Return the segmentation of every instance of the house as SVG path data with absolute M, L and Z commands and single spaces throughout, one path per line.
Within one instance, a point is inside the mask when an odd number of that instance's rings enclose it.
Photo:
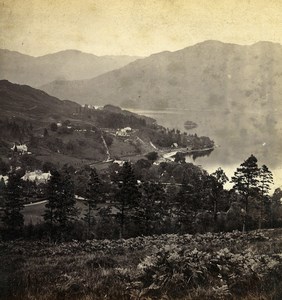
M 11 150 L 16 152 L 16 151 L 22 154 L 27 152 L 28 150 L 27 146 L 26 144 L 18 145 L 14 144 L 12 148 L 11 149 Z
M 122 165 L 126 162 L 125 161 L 119 160 L 114 160 L 113 163 L 114 165 L 115 163 L 118 164 L 120 166 L 124 166 Z
M 8 181 L 8 176 L 6 176 L 0 175 L 0 181 L 3 179 L 5 183 L 6 185 Z
M 126 128 L 120 129 L 117 131 L 116 130 L 116 135 L 119 136 L 129 136 L 129 133 L 132 132 L 132 128 L 128 127 L 124 127 Z
M 49 180 L 51 176 L 50 172 L 44 173 L 42 171 L 38 170 L 31 172 L 26 172 L 24 176 L 23 175 L 22 180 L 26 181 L 27 180 L 32 181 L 38 183 L 45 183 Z

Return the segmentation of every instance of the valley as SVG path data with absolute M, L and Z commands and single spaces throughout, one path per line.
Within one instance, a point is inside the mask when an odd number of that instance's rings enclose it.
M 98 56 L 75 50 L 67 50 L 36 57 L 7 50 L 0 50 L 0 261 L 0 299 L 151 299 L 281 299 L 281 277 L 282 177 L 280 156 L 281 150 L 282 45 L 271 42 L 260 42 L 245 46 L 209 40 L 175 51 L 164 51 L 144 57 L 122 55 L 110 56 Z

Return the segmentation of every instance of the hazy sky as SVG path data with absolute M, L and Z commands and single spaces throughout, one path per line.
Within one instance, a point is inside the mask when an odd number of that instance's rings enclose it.
M 282 43 L 282 0 L 124 0 L 0 0 L 0 47 L 36 56 L 67 49 L 76 49 L 98 55 L 121 54 L 146 56 L 150 54 L 166 50 L 175 51 L 202 41 L 212 39 L 241 44 L 251 44 L 261 40 L 265 40 Z

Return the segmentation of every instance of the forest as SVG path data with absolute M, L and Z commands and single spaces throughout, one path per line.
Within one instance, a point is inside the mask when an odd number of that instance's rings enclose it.
M 198 166 L 186 162 L 182 159 L 175 162 L 162 162 L 158 164 L 153 164 L 158 156 L 157 152 L 153 152 L 134 163 L 126 161 L 121 164 L 114 163 L 108 168 L 98 171 L 93 167 L 85 166 L 79 169 L 66 165 L 59 169 L 51 163 L 44 163 L 44 171 L 50 173 L 49 181 L 38 183 L 28 180 L 23 180 L 23 170 L 19 168 L 9 172 L 5 163 L 1 162 L 2 173 L 6 171 L 8 180 L 1 179 L 0 192 L 0 202 L 2 218 L 1 231 L 3 240 L 18 238 L 69 241 L 73 239 L 84 240 L 91 238 L 100 239 L 108 239 L 129 238 L 139 236 L 148 236 L 156 234 L 175 233 L 186 234 L 239 230 L 244 232 L 256 229 L 280 227 L 282 223 L 281 189 L 277 188 L 271 196 L 269 193 L 273 184 L 273 175 L 266 165 L 259 166 L 256 157 L 252 155 L 243 162 L 237 169 L 233 177 L 229 179 L 221 168 L 210 174 Z M 46 203 L 43 215 L 43 222 L 25 224 L 22 212 L 25 204 L 35 200 L 39 201 L 44 199 Z M 234 185 L 229 191 L 224 186 L 229 181 Z M 78 198 L 83 206 L 77 207 Z

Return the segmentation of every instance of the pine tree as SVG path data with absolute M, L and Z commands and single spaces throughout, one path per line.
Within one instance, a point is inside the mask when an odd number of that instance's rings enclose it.
M 6 175 L 8 172 L 10 168 L 9 164 L 4 161 L 0 158 L 0 174 L 2 175 Z
M 7 229 L 14 231 L 21 230 L 24 224 L 24 218 L 21 212 L 23 208 L 23 200 L 21 199 L 22 191 L 22 183 L 20 175 L 14 172 L 9 174 L 7 186 L 6 185 L 4 196 L 4 210 L 3 221 Z
M 200 186 L 201 185 L 197 186 L 196 181 L 196 176 L 193 175 L 191 179 L 188 173 L 188 169 L 184 171 L 181 187 L 176 197 L 175 201 L 177 212 L 179 216 L 179 220 L 181 225 L 185 232 L 193 227 L 193 222 L 196 215 L 197 210 L 200 209 L 201 205 L 200 199 L 201 197 L 201 190 Z
M 264 165 L 260 168 L 259 173 L 259 180 L 260 178 L 259 187 L 260 191 L 262 196 L 264 196 L 268 194 L 270 190 L 270 187 L 273 183 L 273 175 L 271 171 L 270 171 L 266 165 Z
M 64 227 L 77 216 L 77 210 L 75 207 L 76 202 L 75 199 L 74 187 L 74 183 L 69 172 L 65 171 L 63 175 L 62 186 L 62 192 L 61 196 L 58 201 L 55 213 L 55 218 L 58 223 L 61 227 Z
M 88 225 L 89 230 L 91 226 L 94 222 L 94 218 L 92 214 L 93 210 L 94 209 L 101 198 L 102 188 L 102 184 L 100 179 L 95 168 L 94 168 L 92 169 L 91 170 L 90 175 L 86 192 L 86 197 L 87 201 L 86 203 L 87 207 L 87 211 L 85 215 L 85 219 Z
M 150 182 L 146 182 L 142 184 L 142 198 L 139 203 L 137 208 L 138 212 L 138 223 L 144 228 L 141 228 L 146 235 L 152 234 L 154 229 L 158 225 L 162 222 L 163 218 L 166 214 L 166 197 L 165 192 L 161 184 Z
M 212 201 L 213 206 L 214 220 L 216 221 L 218 209 L 218 201 L 220 197 L 220 195 L 223 190 L 224 185 L 229 179 L 221 168 L 218 168 L 216 171 L 209 176 L 210 181 L 210 191 L 211 189 L 210 197 Z
M 58 225 L 63 228 L 71 221 L 75 218 L 77 214 L 77 210 L 75 207 L 74 183 L 67 169 L 63 174 L 57 171 L 52 171 L 51 176 L 47 185 L 47 191 L 46 196 L 48 201 L 45 207 L 44 219 L 49 223 Z
M 120 213 L 118 214 L 120 225 L 120 237 L 122 238 L 124 235 L 124 229 L 127 216 L 128 217 L 131 210 L 138 205 L 141 196 L 135 175 L 131 165 L 129 162 L 125 162 L 123 166 L 118 174 L 118 189 L 116 195 L 116 199 L 119 204 Z
M 270 222 L 271 227 L 277 227 L 282 225 L 281 221 L 282 219 L 282 192 L 281 188 L 276 188 L 271 198 L 270 220 Z
M 272 173 L 265 164 L 259 170 L 259 189 L 261 194 L 259 206 L 260 210 L 259 221 L 259 229 L 261 229 L 262 225 L 263 218 L 266 216 L 266 212 L 268 211 L 268 215 L 272 214 L 270 212 L 270 200 L 268 196 L 269 190 L 270 192 L 270 187 L 273 183 L 273 177 Z
M 259 178 L 258 180 L 259 173 L 259 169 L 257 163 L 257 158 L 252 154 L 248 159 L 244 161 L 236 171 L 233 177 L 232 176 L 232 181 L 234 184 L 233 188 L 237 191 L 243 196 L 244 200 L 245 215 L 243 223 L 243 233 L 246 229 L 246 221 L 248 216 L 249 210 L 249 196 L 257 194 L 258 190 Z
M 3 176 L 0 181 L 0 207 L 4 207 L 4 199 L 6 186 Z
M 55 214 L 59 200 L 62 196 L 63 191 L 62 188 L 62 178 L 60 173 L 56 170 L 52 170 L 50 178 L 47 184 L 46 193 L 46 197 L 48 201 L 45 206 L 44 219 L 46 222 L 51 224 L 52 225 L 56 223 Z

